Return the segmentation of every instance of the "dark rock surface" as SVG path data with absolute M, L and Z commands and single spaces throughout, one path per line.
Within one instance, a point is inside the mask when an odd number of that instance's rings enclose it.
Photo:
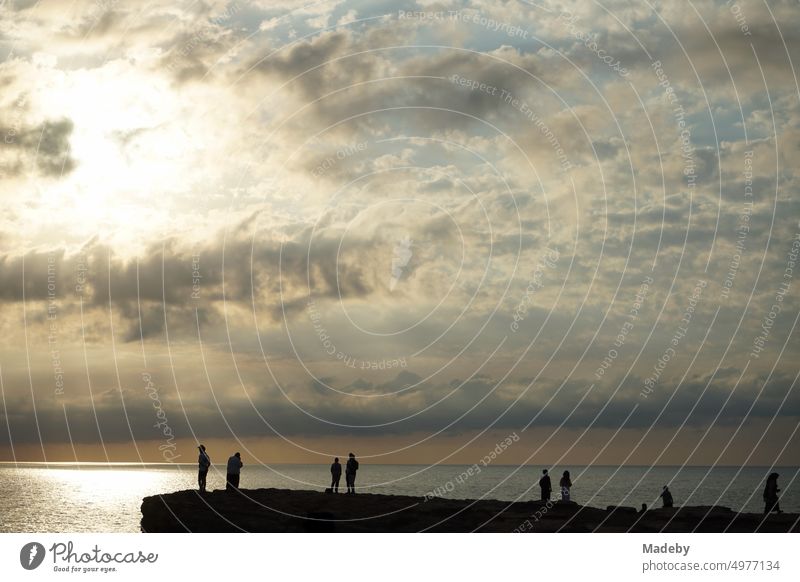
M 143 498 L 141 528 L 146 532 L 458 532 L 594 532 L 723 532 L 798 532 L 799 514 L 769 515 L 736 513 L 725 507 L 681 507 L 649 510 L 642 514 L 632 508 L 611 506 L 605 510 L 571 503 L 553 502 L 547 505 L 539 501 L 516 502 L 434 499 L 425 500 L 421 497 L 368 494 L 347 495 L 295 490 L 259 489 L 235 492 L 215 491 L 203 494 L 188 490 Z

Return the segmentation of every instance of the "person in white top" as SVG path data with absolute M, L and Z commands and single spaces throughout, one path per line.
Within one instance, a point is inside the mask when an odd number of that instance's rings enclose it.
M 227 466 L 226 486 L 226 490 L 231 491 L 239 488 L 240 474 L 241 469 L 243 466 L 240 453 L 238 451 L 228 459 Z

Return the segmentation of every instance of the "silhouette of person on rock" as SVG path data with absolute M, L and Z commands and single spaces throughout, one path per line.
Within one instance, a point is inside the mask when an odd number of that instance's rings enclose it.
M 541 501 L 549 501 L 551 496 L 552 488 L 551 480 L 548 474 L 548 470 L 545 469 L 542 471 L 543 475 L 539 480 L 539 484 L 541 491 Z
M 237 452 L 229 458 L 227 464 L 226 487 L 226 491 L 233 491 L 239 489 L 240 476 L 240 472 L 243 465 L 240 453 Z
M 778 487 L 777 480 L 780 474 L 773 472 L 768 476 L 764 490 L 763 497 L 765 504 L 764 514 L 766 515 L 774 511 L 779 514 L 783 512 L 779 509 L 779 498 L 778 493 L 780 490 Z
M 565 502 L 570 502 L 570 489 L 572 484 L 569 471 L 565 470 L 559 483 L 561 490 L 561 500 Z
M 200 451 L 198 459 L 198 484 L 200 492 L 206 492 L 206 480 L 208 471 L 211 464 L 210 458 L 206 451 L 206 447 L 202 444 L 198 446 L 199 451 Z
M 347 490 L 347 494 L 355 494 L 355 485 L 356 473 L 359 467 L 359 464 L 354 455 L 351 451 L 349 454 L 349 458 L 346 464 L 346 469 L 345 473 Z
M 664 485 L 662 489 L 660 496 L 662 500 L 664 508 L 673 508 L 673 498 L 668 486 Z
M 330 468 L 330 471 L 332 476 L 331 489 L 333 493 L 338 493 L 338 489 L 342 472 L 342 466 L 339 461 L 339 457 L 336 457 Z

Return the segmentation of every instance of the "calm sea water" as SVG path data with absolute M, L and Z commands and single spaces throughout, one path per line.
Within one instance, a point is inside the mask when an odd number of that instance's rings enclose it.
M 196 466 L 172 464 L 147 465 L 109 464 L 0 464 L 0 532 L 139 532 L 141 499 L 146 496 L 196 487 Z M 613 504 L 659 506 L 657 498 L 663 484 L 669 484 L 677 505 L 723 505 L 738 511 L 763 511 L 762 494 L 767 468 L 699 467 L 569 467 L 573 481 L 572 498 L 580 504 L 601 507 Z M 468 466 L 370 465 L 362 462 L 356 485 L 361 492 L 401 494 L 421 496 L 438 488 L 449 498 L 480 498 L 509 500 L 538 498 L 539 467 L 490 466 L 459 484 L 457 478 Z M 322 489 L 328 486 L 328 465 L 273 465 L 269 466 L 245 466 L 242 475 L 242 488 Z M 800 469 L 783 467 L 775 470 L 780 473 L 781 507 L 784 511 L 800 512 Z M 208 476 L 208 489 L 224 488 L 224 467 L 214 466 Z M 552 469 L 555 485 L 562 469 Z

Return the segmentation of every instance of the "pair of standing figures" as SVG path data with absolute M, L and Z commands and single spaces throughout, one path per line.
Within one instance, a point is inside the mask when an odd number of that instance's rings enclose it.
M 240 453 L 237 452 L 228 459 L 226 470 L 226 490 L 231 491 L 238 489 L 239 487 L 241 469 L 243 466 Z M 198 447 L 199 452 L 198 463 L 198 484 L 200 492 L 206 492 L 207 477 L 208 471 L 211 465 L 210 457 L 207 452 L 205 446 L 201 444 Z
M 351 451 L 345 469 L 346 486 L 348 494 L 355 494 L 355 485 L 356 473 L 360 465 Z M 331 490 L 334 493 L 338 493 L 339 484 L 342 472 L 342 466 L 339 461 L 339 457 L 336 457 L 330 469 L 332 477 Z
M 542 501 L 549 501 L 552 493 L 552 486 L 550 477 L 547 469 L 543 469 L 543 477 L 539 480 L 539 484 L 541 491 L 541 497 Z M 561 491 L 561 501 L 570 501 L 570 489 L 572 485 L 569 471 L 565 470 L 562 475 L 559 484 Z

